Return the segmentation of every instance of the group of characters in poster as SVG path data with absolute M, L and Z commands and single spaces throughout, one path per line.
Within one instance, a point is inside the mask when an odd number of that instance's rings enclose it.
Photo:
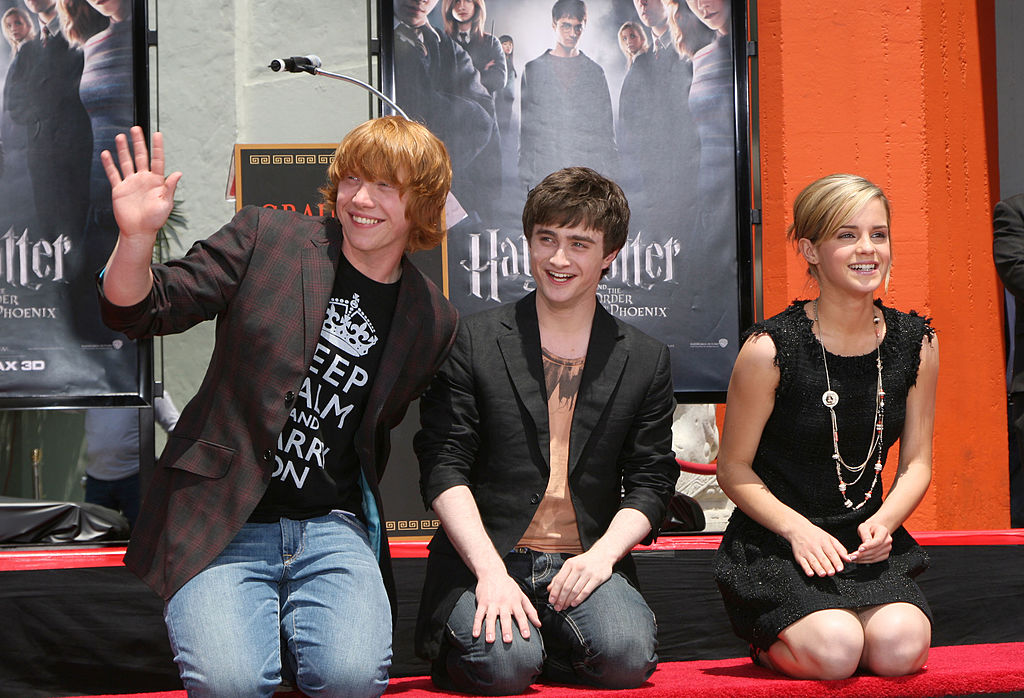
M 731 0 L 393 0 L 395 100 L 411 118 L 424 122 L 448 146 L 455 174 L 452 192 L 467 214 L 449 233 L 447 259 L 451 300 L 465 313 L 517 298 L 531 287 L 519 215 L 528 190 L 550 172 L 572 165 L 588 166 L 617 181 L 627 194 L 632 212 L 630 238 L 598 292 L 607 309 L 667 342 L 673 350 L 673 372 L 678 390 L 724 390 L 737 347 L 738 313 L 734 71 Z
M 100 267 L 116 241 L 117 231 L 111 210 L 110 187 L 99 161 L 100 151 L 113 148 L 116 133 L 127 131 L 134 122 L 132 0 L 0 0 L 2 29 L 7 51 L 0 53 L 0 76 L 3 80 L 0 129 L 0 316 L 12 330 L 0 350 L 0 382 L 9 392 L 27 394 L 65 394 L 79 390 L 85 394 L 135 391 L 135 355 L 118 335 L 102 327 L 92 288 L 92 273 Z

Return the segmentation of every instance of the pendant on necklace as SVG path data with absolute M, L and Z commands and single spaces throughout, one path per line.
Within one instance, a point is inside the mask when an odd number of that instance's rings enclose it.
M 838 404 L 839 400 L 839 396 L 834 390 L 828 390 L 823 393 L 821 398 L 824 405 L 829 408 L 833 408 Z

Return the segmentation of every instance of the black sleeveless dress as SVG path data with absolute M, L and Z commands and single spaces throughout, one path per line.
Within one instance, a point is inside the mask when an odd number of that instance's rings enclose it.
M 913 578 L 928 566 L 927 554 L 902 526 L 892 533 L 892 552 L 887 560 L 871 564 L 846 564 L 843 571 L 831 577 L 808 577 L 793 557 L 789 542 L 735 509 L 714 561 L 714 573 L 735 633 L 756 648 L 767 650 L 783 629 L 811 612 L 833 608 L 855 608 L 900 601 L 917 605 L 931 619 L 927 602 Z M 879 509 L 883 496 L 881 476 L 868 502 L 858 510 L 847 509 L 840 493 L 833 457 L 831 420 L 820 396 L 827 389 L 821 349 L 804 309 L 807 301 L 795 301 L 785 311 L 749 329 L 742 338 L 766 332 L 776 345 L 776 363 L 781 373 L 774 408 L 765 425 L 752 468 L 776 497 L 837 538 L 850 552 L 860 545 L 856 527 Z M 880 346 L 885 396 L 883 436 L 885 454 L 903 431 L 907 393 L 917 380 L 922 338 L 934 336 L 928 318 L 887 308 L 875 301 L 884 314 L 887 331 Z M 841 396 L 836 411 L 840 452 L 847 463 L 859 463 L 866 457 L 874 423 L 877 373 L 875 353 L 851 357 L 827 354 L 832 389 Z M 873 479 L 873 456 L 857 484 L 850 484 L 845 494 L 855 505 L 863 501 Z

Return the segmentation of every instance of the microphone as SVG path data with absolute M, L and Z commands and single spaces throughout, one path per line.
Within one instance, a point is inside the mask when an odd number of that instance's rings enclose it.
M 286 72 L 295 73 L 306 72 L 314 74 L 316 69 L 322 67 L 322 61 L 317 55 L 308 55 L 306 56 L 296 56 L 271 60 L 269 67 L 273 72 L 280 72 L 283 68 Z

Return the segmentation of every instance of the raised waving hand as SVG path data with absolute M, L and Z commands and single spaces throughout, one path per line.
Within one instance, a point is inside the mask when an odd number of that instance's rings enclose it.
M 103 291 L 108 300 L 116 305 L 129 306 L 139 302 L 148 294 L 152 284 L 150 264 L 158 230 L 164 225 L 173 207 L 174 193 L 182 173 L 176 172 L 164 178 L 164 155 L 162 135 L 158 132 L 153 135 L 152 158 L 147 149 L 142 129 L 136 126 L 131 129 L 131 150 L 126 136 L 120 133 L 116 138 L 117 165 L 112 154 L 106 150 L 101 153 L 101 161 L 111 186 L 113 211 L 119 227 L 118 241 L 108 261 L 103 278 Z
M 106 150 L 101 153 L 101 161 L 111 186 L 113 210 L 122 235 L 126 237 L 146 236 L 151 247 L 155 239 L 156 233 L 165 223 L 173 207 L 174 193 L 182 173 L 175 172 L 165 178 L 164 173 L 165 164 L 162 134 L 158 132 L 153 135 L 152 158 L 148 152 L 141 127 L 135 126 L 131 129 L 131 149 L 125 134 L 119 134 L 116 138 L 117 165 L 113 155 Z

